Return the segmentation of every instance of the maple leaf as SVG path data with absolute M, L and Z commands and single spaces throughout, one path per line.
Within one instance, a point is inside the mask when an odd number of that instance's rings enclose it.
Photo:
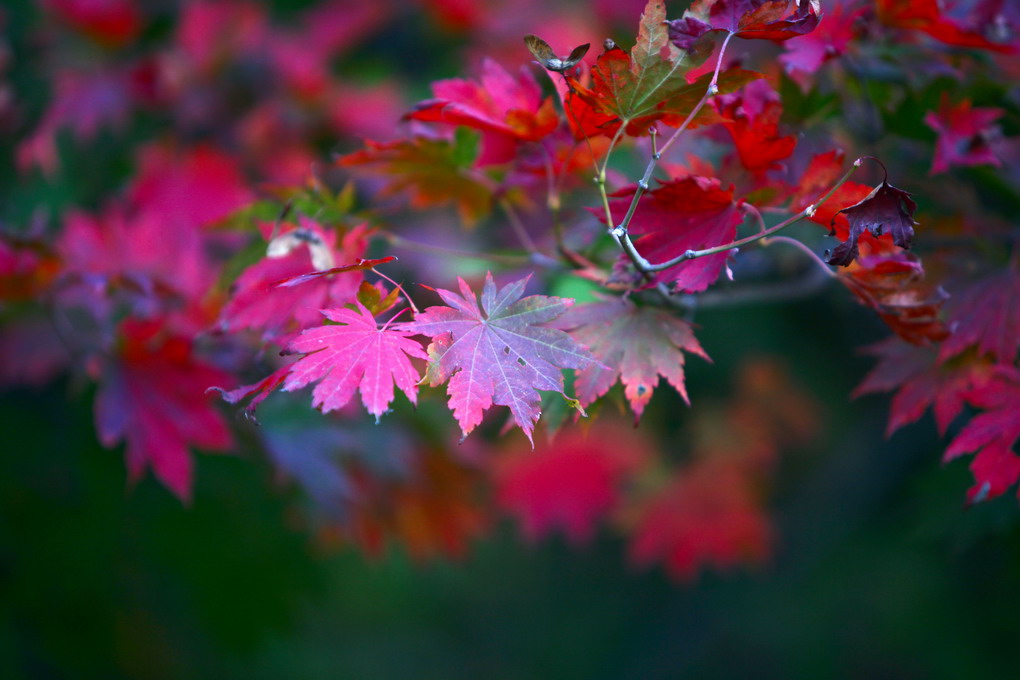
M 494 471 L 497 502 L 502 509 L 518 519 L 525 537 L 531 541 L 536 541 L 560 529 L 573 544 L 580 544 L 592 539 L 598 521 L 614 510 L 621 500 L 620 486 L 648 463 L 648 443 L 639 438 L 635 429 L 599 420 L 588 432 L 577 428 L 562 431 L 552 441 L 540 441 L 534 450 L 517 447 L 498 459 Z
M 846 269 L 838 272 L 839 279 L 858 296 L 861 302 L 875 310 L 886 324 L 903 339 L 915 344 L 922 344 L 941 341 L 949 335 L 949 331 L 940 318 L 940 310 L 948 296 L 941 288 L 923 284 L 924 271 L 919 259 L 910 253 L 897 252 L 893 253 L 878 253 L 860 258 Z
M 231 288 L 231 296 L 220 312 L 219 326 L 222 330 L 232 332 L 248 329 L 260 330 L 264 340 L 285 344 L 294 331 L 318 324 L 320 320 L 319 309 L 339 306 L 353 301 L 363 276 L 356 272 L 339 273 L 331 277 L 314 276 L 304 285 L 287 286 L 275 285 L 282 281 L 293 280 L 331 266 L 337 262 L 358 261 L 365 250 L 368 228 L 362 225 L 346 231 L 339 248 L 335 248 L 336 234 L 301 215 L 298 225 L 287 227 L 269 243 L 267 257 L 244 270 Z
M 875 0 L 878 19 L 889 26 L 923 31 L 937 40 L 950 45 L 979 48 L 1008 53 L 1017 51 L 1016 45 L 994 43 L 978 32 L 965 27 L 950 17 L 944 16 L 942 3 L 938 0 Z M 979 22 L 978 25 L 991 26 L 992 22 Z
M 471 226 L 490 211 L 492 192 L 488 185 L 473 169 L 475 158 L 465 136 L 458 137 L 455 142 L 421 136 L 382 144 L 365 139 L 365 149 L 340 157 L 337 163 L 343 167 L 367 167 L 371 173 L 388 178 L 382 195 L 392 195 L 407 190 L 410 194 L 411 208 L 424 208 L 453 202 L 463 222 Z
M 687 49 L 708 32 L 724 31 L 745 39 L 761 39 L 777 41 L 787 40 L 813 31 L 820 21 L 820 0 L 695 0 L 681 19 L 668 22 L 670 40 L 681 49 Z
M 1002 163 L 989 146 L 989 142 L 998 132 L 991 125 L 1004 114 L 1004 110 L 997 108 L 972 108 L 970 100 L 964 100 L 955 106 L 951 104 L 948 95 L 944 93 L 938 111 L 925 114 L 924 122 L 938 134 L 933 163 L 930 174 L 936 174 L 947 171 L 952 166 L 973 166 L 987 164 L 998 166 Z
M 689 581 L 694 579 L 703 564 L 725 570 L 743 561 L 761 562 L 768 556 L 773 531 L 771 525 L 759 504 L 752 479 L 739 466 L 725 460 L 705 459 L 693 463 L 678 472 L 671 482 L 637 507 L 635 523 L 629 546 L 629 558 L 636 566 L 647 566 L 661 560 L 669 575 L 678 580 Z
M 918 205 L 910 198 L 909 193 L 892 186 L 885 180 L 868 195 L 856 204 L 839 210 L 837 214 L 846 214 L 849 222 L 849 232 L 846 240 L 826 255 L 828 264 L 847 266 L 858 257 L 858 239 L 866 230 L 877 238 L 886 233 L 891 234 L 894 243 L 904 249 L 909 249 L 913 235 L 913 225 L 918 224 L 912 219 Z M 831 236 L 836 233 L 833 225 Z
M 127 443 L 125 452 L 129 481 L 136 482 L 150 465 L 156 477 L 182 500 L 190 499 L 193 477 L 193 463 L 188 447 L 193 446 L 212 451 L 226 451 L 232 446 L 232 438 L 219 412 L 213 408 L 204 392 L 210 384 L 230 382 L 230 377 L 219 370 L 196 359 L 188 341 L 179 337 L 163 337 L 160 322 L 127 321 L 122 327 L 124 342 L 116 357 L 106 366 L 95 401 L 95 421 L 100 443 L 109 448 L 123 440 Z
M 748 171 L 760 176 L 772 169 L 780 167 L 779 161 L 791 155 L 797 143 L 794 136 L 779 136 L 779 123 L 783 110 L 779 96 L 764 80 L 750 84 L 741 94 L 724 96 L 715 100 L 716 107 L 723 119 L 723 125 L 731 135 L 741 163 Z
M 484 412 L 493 404 L 508 406 L 517 424 L 531 440 L 533 427 L 539 416 L 540 395 L 537 390 L 563 391 L 562 368 L 583 368 L 593 361 L 591 354 L 563 331 L 541 325 L 555 320 L 574 303 L 570 299 L 537 295 L 523 298 L 527 277 L 498 289 L 489 272 L 484 283 L 480 307 L 477 296 L 463 279 L 459 279 L 460 295 L 443 289 L 436 290 L 447 306 L 433 306 L 416 315 L 414 322 L 399 324 L 400 329 L 429 336 L 434 340 L 429 348 L 430 364 L 426 379 L 433 387 L 447 381 L 451 407 L 465 437 L 481 422 Z
M 976 454 L 970 466 L 976 483 L 967 493 L 968 503 L 981 502 L 1001 495 L 1020 479 L 1020 457 L 1012 449 L 1020 437 L 1020 370 L 1011 366 L 999 366 L 992 377 L 981 385 L 964 393 L 964 398 L 972 405 L 983 410 L 968 423 L 951 442 L 944 455 L 944 460 L 949 461 L 968 453 Z
M 412 404 L 416 404 L 419 375 L 411 363 L 410 358 L 428 359 L 419 342 L 409 339 L 412 332 L 388 327 L 379 328 L 373 316 L 360 302 L 356 302 L 357 311 L 345 308 L 325 309 L 321 312 L 327 319 L 341 325 L 330 325 L 305 330 L 288 345 L 288 352 L 305 354 L 291 366 L 283 383 L 283 391 L 293 391 L 314 382 L 318 383 L 313 392 L 313 406 L 325 413 L 346 406 L 356 391 L 360 391 L 364 407 L 378 420 L 387 410 L 394 397 L 394 385 L 405 393 Z
M 256 423 L 255 413 L 259 405 L 277 388 L 283 384 L 290 372 L 292 365 L 288 364 L 282 366 L 265 378 L 255 383 L 238 387 L 232 390 L 228 390 L 217 386 L 207 387 L 206 392 L 218 392 L 223 400 L 230 404 L 236 404 L 250 397 L 253 397 L 244 410 L 244 416 Z
M 138 174 L 132 182 L 128 192 L 131 201 L 142 209 L 162 216 L 169 229 L 189 229 L 209 226 L 223 219 L 236 210 L 252 202 L 254 197 L 243 177 L 237 159 L 207 144 L 179 151 L 166 145 L 153 144 L 140 150 Z
M 523 68 L 516 79 L 494 60 L 486 59 L 483 63 L 480 83 L 464 79 L 450 79 L 433 83 L 434 98 L 419 103 L 407 117 L 414 120 L 436 122 L 472 128 L 483 132 L 482 153 L 478 161 L 480 165 L 503 163 L 513 159 L 517 141 L 537 141 L 554 131 L 560 121 L 551 97 L 542 98 L 541 90 L 529 70 Z
M 867 10 L 863 7 L 853 7 L 847 2 L 829 1 L 826 8 L 826 13 L 815 30 L 792 41 L 787 41 L 782 44 L 786 52 L 778 57 L 788 74 L 805 90 L 811 89 L 808 77 L 816 73 L 823 64 L 844 54 L 853 40 L 856 22 Z
M 958 361 L 939 364 L 936 350 L 931 347 L 911 344 L 895 335 L 861 350 L 865 354 L 878 357 L 879 361 L 852 393 L 852 398 L 874 393 L 895 392 L 890 407 L 890 415 L 886 431 L 888 437 L 902 427 L 916 421 L 931 407 L 939 433 L 944 434 L 954 419 L 963 412 L 965 392 L 984 381 L 991 365 L 978 357 L 965 357 Z
M 689 250 L 698 250 L 731 242 L 743 217 L 733 197 L 732 189 L 723 189 L 717 179 L 697 176 L 688 176 L 684 178 L 660 182 L 660 186 L 644 194 L 633 216 L 629 229 L 632 234 L 639 235 L 636 244 L 644 257 L 653 262 L 663 262 L 678 256 Z M 725 264 L 729 254 L 725 252 L 683 262 L 655 274 L 653 282 L 673 283 L 676 290 L 688 292 L 701 292 L 716 281 Z M 630 187 L 612 194 L 611 206 L 615 214 L 623 214 L 630 202 L 636 187 Z
M 573 77 L 568 78 L 571 86 L 567 103 L 568 109 L 574 109 L 573 100 L 578 97 L 597 113 L 612 117 L 601 124 L 600 133 L 613 136 L 621 124 L 629 135 L 642 135 L 656 120 L 663 120 L 666 124 L 677 126 L 693 111 L 706 93 L 713 74 L 705 73 L 693 83 L 687 83 L 686 72 L 696 64 L 696 56 L 670 43 L 665 26 L 665 9 L 662 1 L 649 0 L 642 15 L 637 41 L 629 54 L 614 45 L 599 56 L 592 70 L 592 85 L 590 89 Z M 720 73 L 717 84 L 718 92 L 731 92 L 759 77 L 756 73 L 739 69 L 729 69 Z M 702 109 L 693 123 L 712 122 L 716 117 L 710 108 Z
M 940 348 L 939 361 L 945 361 L 974 346 L 979 354 L 989 354 L 1001 363 L 1009 364 L 1014 362 L 1020 349 L 1020 273 L 1014 265 L 1004 270 L 995 272 L 972 283 L 961 290 L 955 292 L 948 305 L 948 319 L 952 333 Z
M 833 150 L 828 152 L 814 155 L 797 184 L 797 189 L 792 198 L 791 209 L 798 212 L 817 201 L 819 197 L 825 195 L 844 173 L 844 153 L 839 150 Z M 840 209 L 861 202 L 873 189 L 867 185 L 848 181 L 843 183 L 827 201 L 819 206 L 807 219 L 835 230 L 837 239 L 846 240 L 850 231 L 848 218 Z
M 584 407 L 604 395 L 618 379 L 624 384 L 626 396 L 637 418 L 641 416 L 661 376 L 689 403 L 684 381 L 684 350 L 710 360 L 694 336 L 691 325 L 664 310 L 653 307 L 640 307 L 620 297 L 574 307 L 554 322 L 554 326 L 567 331 L 580 343 L 586 346 L 602 365 L 592 364 L 578 372 L 575 382 L 578 397 Z

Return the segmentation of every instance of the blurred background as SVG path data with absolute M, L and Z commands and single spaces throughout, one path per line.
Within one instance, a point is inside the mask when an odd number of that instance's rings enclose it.
M 889 336 L 887 325 L 836 283 L 763 301 L 706 302 L 692 321 L 712 364 L 689 354 L 685 371 L 692 408 L 663 383 L 635 429 L 620 392 L 611 392 L 593 425 L 566 425 L 557 438 L 538 437 L 534 454 L 518 431 L 503 437 L 496 417 L 461 444 L 441 392 L 424 394 L 417 410 L 400 400 L 378 426 L 359 407 L 332 417 L 312 412 L 304 395 L 274 393 L 260 408 L 257 428 L 220 403 L 234 446 L 194 455 L 191 493 L 170 490 L 149 474 L 131 481 L 118 440 L 105 447 L 95 405 L 109 375 L 88 361 L 57 365 L 23 330 L 38 321 L 49 252 L 21 275 L 17 248 L 54 238 L 76 214 L 99 215 L 117 201 L 140 202 L 150 163 L 200 147 L 215 149 L 234 169 L 185 176 L 168 191 L 205 205 L 222 201 L 206 219 L 227 223 L 210 245 L 232 255 L 217 260 L 219 287 L 265 252 L 252 221 L 268 221 L 317 164 L 326 178 L 331 156 L 407 134 L 402 116 L 438 79 L 474 76 L 485 56 L 512 70 L 530 62 L 520 37 L 536 31 L 559 48 L 610 37 L 629 47 L 644 1 L 173 2 L 14 0 L 0 8 L 0 217 L 7 242 L 0 296 L 0 678 L 556 678 L 791 677 L 944 678 L 1006 676 L 1015 668 L 1020 582 L 1020 515 L 1013 495 L 964 508 L 972 480 L 966 461 L 940 462 L 946 445 L 929 414 L 887 437 L 888 396 L 849 396 L 875 362 L 860 350 Z M 873 152 L 887 159 L 929 215 L 939 208 L 938 184 L 922 185 L 936 135 L 917 124 L 955 82 L 937 65 L 916 74 L 917 51 L 897 53 L 878 41 L 825 64 L 815 81 L 778 69 L 779 45 L 748 45 L 753 58 L 773 61 L 786 131 L 817 152 L 823 136 L 838 139 L 851 157 Z M 463 237 L 449 211 L 411 217 L 400 232 L 444 245 L 505 251 L 514 247 L 494 217 Z M 448 254 L 430 258 L 373 243 L 371 255 L 400 254 L 400 274 L 443 287 L 495 265 Z M 240 350 L 195 332 L 204 356 L 240 384 L 266 375 L 237 357 Z M 995 187 L 987 209 L 1007 215 L 1020 201 L 1008 180 L 976 167 L 963 179 Z M 1005 136 L 1016 133 L 1016 95 L 1001 102 L 1003 84 L 979 79 L 974 97 L 1006 107 Z M 590 299 L 592 286 L 553 272 L 532 290 Z M 857 14 L 856 39 L 869 38 L 872 2 L 823 3 L 823 12 Z M 736 272 L 770 282 L 791 269 L 749 256 Z M 529 270 L 507 265 L 498 275 L 510 281 Z M 822 230 L 806 226 L 800 234 L 821 244 Z M 358 187 L 360 202 L 379 188 L 370 181 Z M 754 474 L 730 477 L 734 459 Z M 688 3 L 670 2 L 669 15 L 678 18 Z M 570 420 L 550 403 L 547 418 Z M 244 240 L 230 230 L 247 220 Z

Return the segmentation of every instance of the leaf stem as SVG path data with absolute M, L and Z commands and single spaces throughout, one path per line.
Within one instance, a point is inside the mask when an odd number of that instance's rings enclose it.
M 651 280 L 650 272 L 655 270 L 650 268 L 650 263 L 639 254 L 629 236 L 628 229 L 641 197 L 648 189 L 651 178 L 663 153 L 670 147 L 689 126 L 711 97 L 718 93 L 718 80 L 728 44 L 734 34 L 728 33 L 722 44 L 712 78 L 705 93 L 686 118 L 660 148 L 653 147 L 653 153 L 637 186 L 623 220 L 617 226 L 613 221 L 604 187 L 605 165 L 600 172 L 601 181 L 600 188 L 605 209 L 609 233 L 624 252 L 628 255 L 645 278 Z M 606 164 L 609 160 L 607 153 Z M 620 130 L 625 129 L 622 124 Z

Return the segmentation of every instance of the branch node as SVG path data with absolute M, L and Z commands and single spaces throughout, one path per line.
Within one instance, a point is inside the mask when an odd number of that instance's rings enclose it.
M 611 234 L 618 239 L 624 237 L 627 233 L 626 228 L 622 225 L 617 225 L 610 230 Z
M 653 159 L 657 161 L 661 159 L 662 155 L 661 152 L 657 152 L 652 155 Z
M 649 189 L 649 185 L 648 182 L 642 179 L 637 183 L 639 188 L 643 191 L 647 191 Z
M 804 209 L 804 213 L 806 217 L 810 218 L 814 216 L 817 210 L 817 204 L 811 204 Z
M 711 83 L 707 89 L 707 93 L 709 96 L 713 96 L 718 93 L 719 89 L 717 83 Z

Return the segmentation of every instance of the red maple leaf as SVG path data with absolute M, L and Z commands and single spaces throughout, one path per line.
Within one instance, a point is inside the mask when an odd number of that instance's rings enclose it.
M 529 70 L 523 68 L 515 78 L 501 66 L 492 60 L 484 60 L 480 82 L 463 79 L 440 80 L 432 85 L 434 98 L 419 103 L 407 117 L 416 120 L 436 122 L 469 127 L 483 132 L 483 149 L 478 164 L 483 165 L 505 162 L 512 159 L 519 141 L 537 141 L 552 132 L 560 123 L 552 97 L 542 97 L 541 90 Z
M 694 0 L 681 19 L 668 22 L 670 40 L 681 49 L 688 50 L 694 48 L 701 37 L 712 31 L 725 31 L 742 38 L 782 41 L 811 32 L 819 24 L 820 10 L 819 0 Z
M 898 337 L 893 336 L 864 348 L 863 353 L 877 357 L 879 361 L 852 393 L 853 399 L 868 394 L 895 391 L 890 407 L 890 415 L 886 431 L 888 437 L 900 428 L 917 420 L 931 407 L 939 432 L 944 434 L 954 419 L 962 413 L 965 401 L 964 396 L 966 392 L 986 379 L 990 366 L 985 360 L 972 359 L 938 365 L 936 348 L 911 344 Z
M 715 103 L 717 110 L 723 118 L 723 125 L 731 135 L 741 163 L 746 169 L 756 175 L 762 175 L 769 170 L 780 167 L 779 161 L 790 156 L 796 145 L 796 137 L 779 135 L 779 123 L 783 110 L 779 95 L 763 80 L 751 84 L 740 93 L 716 98 Z
M 807 168 L 797 183 L 797 190 L 794 194 L 791 205 L 792 210 L 799 212 L 825 195 L 844 173 L 844 153 L 838 149 L 813 156 Z M 863 184 L 847 181 L 841 185 L 831 197 L 817 209 L 808 219 L 829 228 L 835 228 L 836 236 L 841 240 L 847 240 L 850 229 L 848 220 L 842 209 L 860 202 L 871 193 L 872 187 Z
M 1010 364 L 1014 362 L 1020 349 L 1020 270 L 1012 266 L 975 281 L 961 290 L 955 291 L 947 306 L 949 324 L 952 333 L 941 346 L 939 361 L 945 361 L 974 346 L 979 354 L 989 354 L 1001 363 Z
M 359 390 L 364 406 L 378 420 L 387 410 L 394 397 L 394 385 L 405 393 L 412 404 L 416 403 L 419 375 L 409 358 L 429 359 L 420 344 L 409 337 L 413 332 L 385 326 L 380 328 L 372 314 L 357 301 L 357 311 L 347 308 L 325 309 L 321 312 L 327 319 L 341 325 L 329 325 L 305 330 L 289 344 L 288 351 L 305 355 L 291 366 L 283 383 L 284 392 L 299 389 L 313 382 L 318 382 L 313 391 L 313 406 L 325 413 L 345 406 Z
M 940 318 L 941 307 L 948 297 L 941 289 L 924 283 L 924 271 L 919 259 L 910 253 L 896 252 L 881 252 L 862 257 L 847 268 L 838 272 L 839 278 L 863 303 L 876 311 L 887 325 L 902 338 L 914 344 L 924 344 L 941 341 L 949 335 L 949 331 Z
M 654 263 L 665 262 L 688 251 L 713 247 L 731 242 L 743 217 L 733 197 L 732 189 L 724 189 L 716 178 L 689 176 L 683 178 L 661 182 L 659 187 L 646 193 L 640 201 L 630 224 L 630 232 L 640 237 L 636 241 L 638 249 L 645 258 Z M 724 252 L 683 262 L 655 274 L 654 282 L 674 283 L 675 289 L 686 292 L 701 292 L 716 281 L 726 262 L 729 253 Z M 610 204 L 615 214 L 622 215 L 630 203 L 636 187 L 631 187 L 612 194 Z
M 637 418 L 641 415 L 661 377 L 674 387 L 685 401 L 689 403 L 684 381 L 684 356 L 681 350 L 709 359 L 694 336 L 691 325 L 660 308 L 638 306 L 620 297 L 574 307 L 554 322 L 555 327 L 568 331 L 580 343 L 586 346 L 601 364 L 592 364 L 578 372 L 575 383 L 578 398 L 583 406 L 587 406 L 603 395 L 619 380 L 624 384 L 626 396 Z
M 598 421 L 588 432 L 577 428 L 560 431 L 553 441 L 540 441 L 535 450 L 517 448 L 498 460 L 495 470 L 497 503 L 507 512 L 516 517 L 526 538 L 534 542 L 560 529 L 574 544 L 581 544 L 592 538 L 598 522 L 619 505 L 621 485 L 647 462 L 649 446 L 638 437 L 634 429 Z
M 569 76 L 570 91 L 565 104 L 577 124 L 591 135 L 598 133 L 613 136 L 622 124 L 627 135 L 642 136 L 654 122 L 661 120 L 668 125 L 679 126 L 696 107 L 704 95 L 712 78 L 712 73 L 705 73 L 692 83 L 687 80 L 687 72 L 699 63 L 697 57 L 671 44 L 667 35 L 664 4 L 659 0 L 649 0 L 642 15 L 637 41 L 629 54 L 614 45 L 607 49 L 598 57 L 592 70 L 590 90 L 577 77 Z M 756 73 L 739 69 L 728 69 L 719 74 L 717 83 L 718 93 L 731 92 L 759 77 Z M 703 107 L 691 124 L 713 122 L 718 118 L 710 107 Z M 584 103 L 574 104 L 579 99 Z
M 629 549 L 630 560 L 640 567 L 662 561 L 669 575 L 676 579 L 687 581 L 694 579 L 703 564 L 724 570 L 745 561 L 760 562 L 769 554 L 772 533 L 771 524 L 759 505 L 752 481 L 740 467 L 724 460 L 704 459 L 691 464 L 677 473 L 673 480 L 639 507 Z
M 210 451 L 226 451 L 232 447 L 232 438 L 219 412 L 213 407 L 205 393 L 209 384 L 226 384 L 232 379 L 220 370 L 198 360 L 193 354 L 190 342 L 180 337 L 164 337 L 160 323 L 128 321 L 122 326 L 123 343 L 114 359 L 105 367 L 95 402 L 96 427 L 100 441 L 107 448 L 125 440 L 129 482 L 136 482 L 150 465 L 156 477 L 182 500 L 190 499 L 193 477 L 193 463 L 189 449 L 190 445 Z
M 999 366 L 989 380 L 963 394 L 967 402 L 984 411 L 974 417 L 951 442 L 943 458 L 946 462 L 968 453 L 976 453 L 970 467 L 975 479 L 975 485 L 967 492 L 968 502 L 973 503 L 993 498 L 1002 494 L 1020 479 L 1020 458 L 1013 449 L 1020 436 L 1020 370 L 1011 366 Z
M 1007 53 L 1016 52 L 1016 46 L 991 42 L 984 35 L 963 25 L 958 21 L 944 14 L 943 4 L 938 0 L 876 0 L 877 17 L 888 25 L 900 28 L 919 30 L 946 44 L 968 47 L 980 48 Z M 992 25 L 990 21 L 985 25 Z
M 269 256 L 245 270 L 232 287 L 231 296 L 221 313 L 220 325 L 223 330 L 235 332 L 245 329 L 260 329 L 265 340 L 283 344 L 295 331 L 318 324 L 320 320 L 319 310 L 351 303 L 363 278 L 360 272 L 340 273 L 332 277 L 319 276 L 299 286 L 276 286 L 278 282 L 330 268 L 337 263 L 356 262 L 364 252 L 368 230 L 365 226 L 354 227 L 345 234 L 339 249 L 335 248 L 336 234 L 302 216 L 297 227 L 286 229 L 269 244 Z
M 987 164 L 998 166 L 1002 163 L 989 146 L 989 142 L 997 132 L 991 125 L 1004 114 L 1004 110 L 997 108 L 972 108 L 970 100 L 963 100 L 957 105 L 951 105 L 948 94 L 944 93 L 938 111 L 928 112 L 924 119 L 925 123 L 939 134 L 930 175 L 947 171 L 953 166 L 973 166 Z
M 486 277 L 480 305 L 476 295 L 463 279 L 459 279 L 460 295 L 443 289 L 436 290 L 447 306 L 432 306 L 418 314 L 413 322 L 400 324 L 400 329 L 429 336 L 434 340 L 428 349 L 431 361 L 426 378 L 433 387 L 447 381 L 451 407 L 465 437 L 481 422 L 484 412 L 493 404 L 508 406 L 517 424 L 530 439 L 534 425 L 540 414 L 540 390 L 563 391 L 562 368 L 583 368 L 594 360 L 589 353 L 561 330 L 542 326 L 563 314 L 573 304 L 571 299 L 537 295 L 522 298 L 528 278 L 497 288 L 490 273 Z
M 142 27 L 142 18 L 136 0 L 43 0 L 43 5 L 74 29 L 104 45 L 115 47 L 121 46 L 136 38 Z

